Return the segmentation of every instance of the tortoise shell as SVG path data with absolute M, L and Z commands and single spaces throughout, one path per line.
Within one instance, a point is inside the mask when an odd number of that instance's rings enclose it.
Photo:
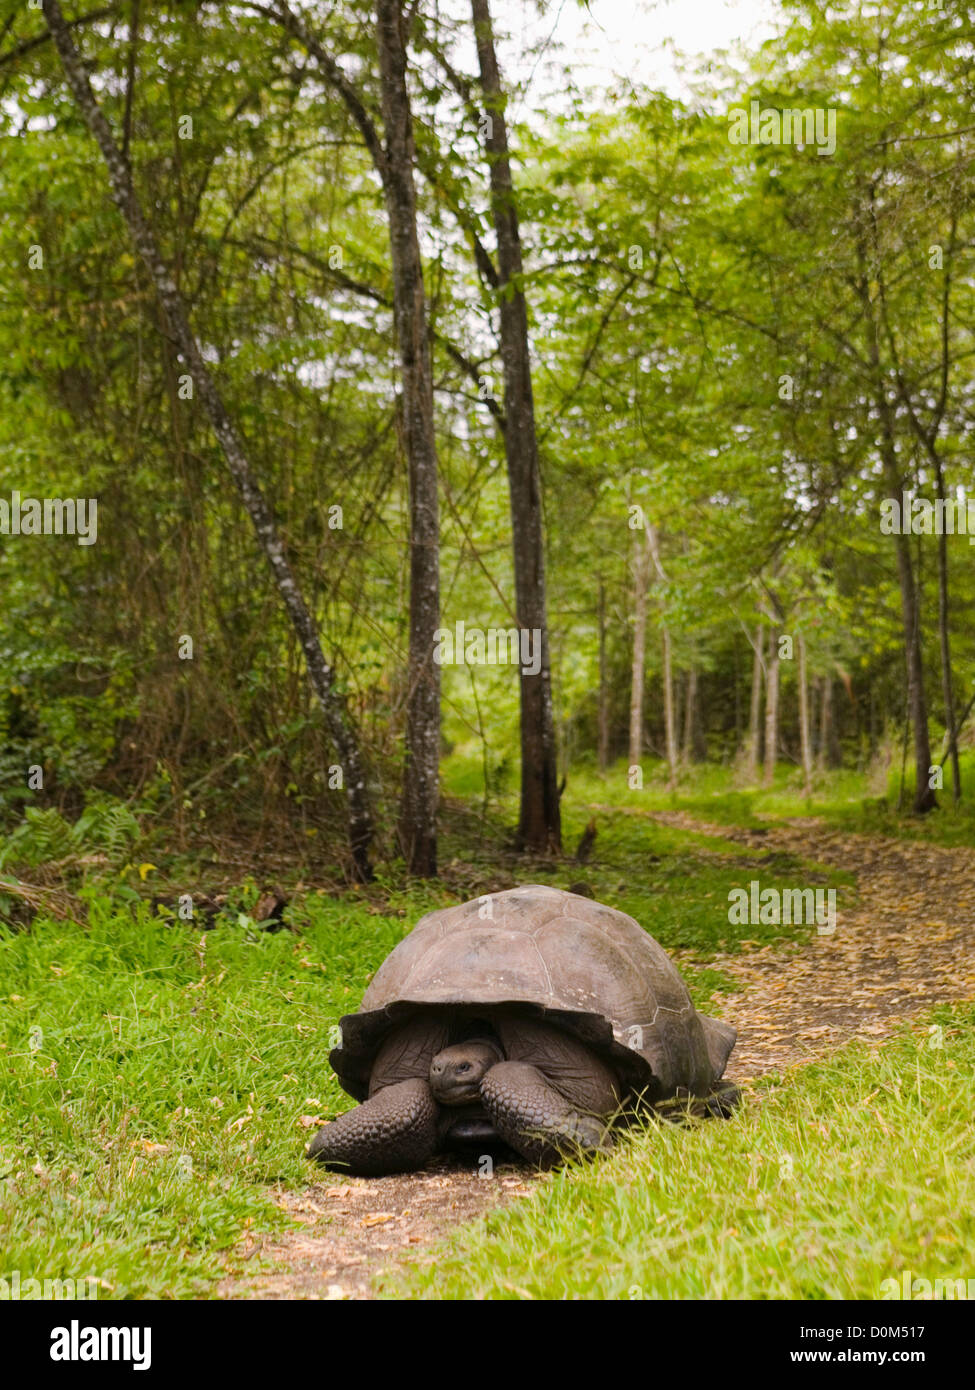
M 652 1104 L 683 1089 L 704 1096 L 721 1073 L 736 1036 L 733 1029 L 697 1014 L 681 976 L 661 946 L 630 916 L 586 897 L 533 883 L 426 914 L 386 958 L 367 989 L 358 1012 L 341 1019 L 342 1043 L 330 1053 L 330 1061 L 345 1091 L 361 1101 L 367 1094 L 372 1063 L 388 1032 L 419 1013 L 434 1011 L 456 1018 L 489 1018 L 502 1011 L 536 1017 L 565 1029 L 589 1045 L 614 1066 L 628 1091 Z

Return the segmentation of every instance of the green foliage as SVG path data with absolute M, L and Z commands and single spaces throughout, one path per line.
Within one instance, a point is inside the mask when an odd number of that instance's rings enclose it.
M 128 806 L 105 797 L 92 799 L 80 817 L 72 824 L 53 808 L 43 809 L 31 805 L 25 809 L 23 821 L 0 848 L 0 866 L 13 865 L 37 866 L 51 861 L 60 862 L 89 854 L 101 855 L 109 862 L 120 862 L 143 833 L 137 817 Z
M 817 8 L 790 5 L 774 38 L 735 70 L 713 61 L 686 102 L 652 91 L 582 97 L 567 71 L 564 104 L 536 111 L 526 90 L 512 134 L 536 365 L 533 381 L 544 482 L 553 688 L 563 763 L 572 770 L 595 761 L 602 685 L 612 760 L 626 752 L 634 629 L 634 568 L 644 536 L 633 507 L 657 529 L 662 567 L 648 597 L 644 746 L 663 748 L 663 629 L 670 640 L 679 715 L 697 676 L 700 755 L 730 764 L 745 740 L 753 640 L 758 626 L 804 635 L 816 709 L 829 685 L 838 751 L 861 773 L 904 721 L 903 629 L 894 545 L 878 528 L 878 501 L 892 489 L 877 448 L 878 380 L 896 394 L 892 447 L 905 485 L 932 490 L 936 448 L 948 494 L 970 485 L 966 470 L 972 173 L 954 130 L 968 122 L 968 43 L 958 10 Z M 250 831 L 296 816 L 331 846 L 342 833 L 342 799 L 327 782 L 334 754 L 303 676 L 303 661 L 231 488 L 197 392 L 190 394 L 108 186 L 100 157 L 72 103 L 51 44 L 36 44 L 2 67 L 0 211 L 0 493 L 99 497 L 99 543 L 8 536 L 0 548 L 0 657 L 10 678 L 0 697 L 0 806 L 9 825 L 27 801 L 26 769 L 43 767 L 47 803 L 67 814 L 93 784 L 126 800 L 146 787 L 181 837 L 190 818 Z M 344 104 L 322 93 L 269 18 L 240 27 L 226 7 L 202 6 L 189 24 L 178 6 L 142 17 L 135 85 L 127 103 L 127 45 L 100 23 L 80 25 L 76 35 L 114 131 L 126 122 L 137 193 L 192 305 L 192 317 L 305 590 L 367 754 L 383 832 L 397 811 L 405 666 L 408 491 L 396 428 L 398 382 L 391 366 L 390 270 L 381 192 Z M 484 396 L 502 397 L 496 293 L 475 270 L 472 242 L 489 243 L 482 137 L 438 62 L 458 42 L 452 21 L 420 8 L 413 29 L 419 203 L 434 314 L 444 622 L 499 626 L 514 622 L 509 503 L 502 442 Z M 487 801 L 503 799 L 517 771 L 519 690 L 512 667 L 443 669 L 444 739 L 486 767 Z M 839 112 L 836 152 L 729 142 L 729 112 L 755 98 L 766 107 L 825 105 Z M 975 677 L 967 614 L 975 600 L 967 537 L 950 536 L 947 554 L 955 702 L 962 707 Z M 337 50 L 355 59 L 363 101 L 377 110 L 372 14 L 345 1 L 306 10 Z M 918 536 L 914 555 L 933 737 L 943 729 L 934 544 Z M 797 665 L 781 662 L 780 747 L 799 758 Z M 8 0 L 0 58 L 40 33 L 43 17 Z M 43 267 L 27 269 L 28 247 L 43 249 Z M 182 635 L 194 639 L 193 660 L 177 656 Z M 188 139 L 177 115 L 197 113 Z M 871 314 L 880 358 L 871 366 Z

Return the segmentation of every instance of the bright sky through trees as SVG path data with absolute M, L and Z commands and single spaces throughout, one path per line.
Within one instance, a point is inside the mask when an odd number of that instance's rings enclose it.
M 597 0 L 585 7 L 576 0 L 561 0 L 540 16 L 520 0 L 505 0 L 498 8 L 498 27 L 509 30 L 513 40 L 504 54 L 512 78 L 523 82 L 530 74 L 548 96 L 565 89 L 558 62 L 524 56 L 526 48 L 546 39 L 562 45 L 578 86 L 612 87 L 622 82 L 659 86 L 673 96 L 687 95 L 688 84 L 674 57 L 675 48 L 687 54 L 710 54 L 741 41 L 752 50 L 771 34 L 779 6 L 771 0 Z

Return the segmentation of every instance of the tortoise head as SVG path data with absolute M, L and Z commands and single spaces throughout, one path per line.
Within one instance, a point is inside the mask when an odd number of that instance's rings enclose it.
M 479 1099 L 481 1081 L 489 1069 L 505 1058 L 499 1043 L 483 1038 L 472 1038 L 443 1049 L 431 1061 L 429 1081 L 435 1099 L 441 1104 L 449 1106 L 465 1105 Z

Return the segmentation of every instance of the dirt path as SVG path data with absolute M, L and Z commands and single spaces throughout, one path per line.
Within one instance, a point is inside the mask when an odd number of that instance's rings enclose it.
M 521 1166 L 499 1166 L 489 1178 L 447 1158 L 434 1161 L 420 1173 L 368 1179 L 330 1175 L 333 1181 L 296 1192 L 277 1192 L 274 1200 L 302 1226 L 272 1239 L 252 1241 L 239 1254 L 269 1257 L 278 1268 L 242 1280 L 228 1280 L 220 1289 L 221 1297 L 275 1299 L 368 1299 L 374 1297 L 373 1280 L 386 1264 L 394 1264 L 400 1256 L 432 1243 L 452 1228 L 529 1192 L 534 1175 Z
M 742 989 L 723 1000 L 723 1015 L 740 1030 L 729 1073 L 744 1082 L 771 1071 L 802 1065 L 856 1037 L 878 1041 L 916 1013 L 941 1001 L 975 999 L 975 851 L 844 833 L 809 819 L 780 822 L 760 831 L 703 823 L 677 811 L 651 817 L 663 823 L 754 847 L 756 858 L 742 861 L 742 886 L 762 877 L 763 856 L 778 851 L 857 875 L 857 901 L 844 903 L 843 888 L 838 889 L 836 932 L 817 936 L 805 945 L 777 946 L 715 957 L 714 963 L 740 982 Z M 452 1227 L 529 1192 L 534 1178 L 526 1168 L 500 1167 L 488 1178 L 446 1159 L 417 1174 L 374 1179 L 336 1178 L 303 1191 L 277 1194 L 276 1198 L 302 1227 L 270 1240 L 253 1241 L 242 1253 L 271 1258 L 277 1269 L 226 1282 L 220 1296 L 238 1298 L 368 1299 L 373 1296 L 373 1280 L 405 1254 L 436 1241 Z
M 740 1030 L 730 1069 L 736 1079 L 747 1080 L 784 1067 L 802 1065 L 856 1037 L 873 1040 L 889 1035 L 903 1020 L 939 1002 L 975 999 L 975 850 L 845 833 L 806 818 L 777 824 L 762 832 L 702 824 L 679 812 L 654 815 L 660 822 L 726 838 L 764 853 L 784 852 L 856 875 L 857 901 L 844 903 L 843 887 L 837 889 L 837 927 L 832 935 L 816 935 L 805 946 L 770 946 L 749 952 L 717 956 L 713 962 L 741 983 L 742 991 L 724 999 L 723 1015 Z M 761 860 L 743 862 L 742 886 L 762 877 Z M 798 871 L 794 887 L 804 886 Z

